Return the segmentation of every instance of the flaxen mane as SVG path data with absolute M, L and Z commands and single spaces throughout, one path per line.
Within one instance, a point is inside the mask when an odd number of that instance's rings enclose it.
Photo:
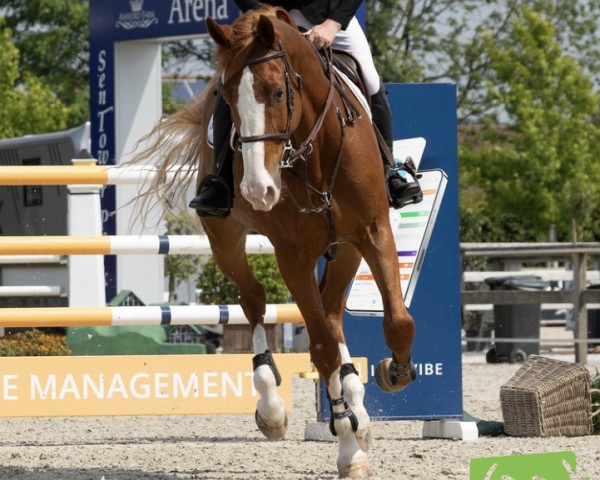
M 207 115 L 206 107 L 217 86 L 218 77 L 213 77 L 199 94 L 179 111 L 173 114 L 162 116 L 154 126 L 152 130 L 138 141 L 135 148 L 135 156 L 124 165 L 145 165 L 156 166 L 158 172 L 152 181 L 147 183 L 135 200 L 136 217 L 145 220 L 150 212 L 156 208 L 160 209 L 160 219 L 167 213 L 180 209 L 186 205 L 186 195 L 196 177 L 199 162 L 206 139 L 206 125 L 211 115 Z M 169 180 L 167 176 L 169 171 L 176 172 Z
M 255 41 L 255 37 L 254 33 L 259 19 L 263 15 L 276 19 L 283 20 L 287 23 L 295 26 L 293 21 L 285 9 L 264 4 L 257 9 L 250 10 L 244 15 L 238 18 L 231 26 L 230 44 L 227 49 L 218 47 L 216 53 L 216 58 L 219 64 L 219 73 L 225 72 L 226 80 L 243 69 L 246 60 Z

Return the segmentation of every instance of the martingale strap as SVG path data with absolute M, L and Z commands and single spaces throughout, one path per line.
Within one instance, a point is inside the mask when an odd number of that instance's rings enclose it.
M 280 386 L 282 380 L 279 372 L 274 361 L 273 355 L 269 349 L 264 352 L 253 357 L 253 370 L 255 370 L 260 366 L 264 365 L 268 365 L 271 369 L 275 378 L 277 386 Z
M 332 435 L 337 436 L 337 433 L 335 427 L 334 420 L 341 420 L 345 418 L 349 418 L 354 433 L 358 430 L 358 420 L 356 416 L 349 406 L 345 398 L 343 389 L 342 388 L 341 397 L 337 399 L 332 399 L 327 391 L 327 397 L 330 403 L 330 417 L 329 428 Z M 358 373 L 352 363 L 345 363 L 340 368 L 340 375 L 341 381 L 346 376 L 352 373 L 358 375 Z M 334 412 L 333 407 L 339 405 L 344 405 L 344 411 L 340 412 Z

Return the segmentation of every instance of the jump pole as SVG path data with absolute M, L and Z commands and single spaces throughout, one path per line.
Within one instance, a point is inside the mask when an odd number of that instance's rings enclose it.
M 154 179 L 158 172 L 157 167 L 144 165 L 118 166 L 98 166 L 92 161 L 86 159 L 83 164 L 80 160 L 77 165 L 31 166 L 0 166 L 0 185 L 5 186 L 33 185 L 137 185 Z M 182 178 L 196 174 L 187 167 L 175 166 L 166 172 L 165 180 L 171 180 L 175 175 Z
M 84 236 L 67 236 L 0 236 L 0 255 L 26 255 L 31 254 L 42 255 L 111 255 L 138 254 L 142 255 L 155 254 L 200 254 L 207 255 L 211 254 L 210 244 L 207 237 L 199 235 L 183 235 L 179 236 L 159 235 L 146 235 Z M 246 253 L 251 254 L 268 254 L 274 252 L 273 246 L 266 236 L 259 235 L 249 235 L 246 240 Z
M 109 307 L 59 307 L 37 308 L 0 308 L 0 327 L 65 327 L 88 326 L 104 326 L 195 325 L 244 325 L 248 323 L 240 305 L 185 305 L 181 306 L 131 306 Z M 295 304 L 268 304 L 265 309 L 264 324 L 304 323 L 303 318 Z
M 159 171 L 155 165 L 96 165 L 95 159 L 85 158 L 73 159 L 73 165 L 11 166 L 0 166 L 0 186 L 39 185 L 67 185 L 69 193 L 68 200 L 68 235 L 102 235 L 101 203 L 100 194 L 103 187 L 109 185 L 119 185 L 123 188 L 141 185 L 155 179 Z M 128 261 L 127 257 L 121 260 L 121 269 L 110 277 L 108 284 L 105 275 L 104 259 L 82 249 L 79 257 L 70 262 L 70 283 L 76 291 L 74 295 L 70 295 L 70 306 L 97 305 L 106 305 L 107 295 L 113 295 L 118 282 L 122 288 L 140 287 L 135 289 L 147 303 L 155 302 L 162 300 L 162 287 L 163 271 L 154 258 L 137 259 L 135 264 L 131 266 L 122 264 Z M 193 179 L 197 173 L 189 167 L 176 165 L 161 174 L 160 182 L 164 182 L 176 179 Z M 86 289 L 76 287 L 86 283 Z M 155 282 L 143 281 L 153 277 Z

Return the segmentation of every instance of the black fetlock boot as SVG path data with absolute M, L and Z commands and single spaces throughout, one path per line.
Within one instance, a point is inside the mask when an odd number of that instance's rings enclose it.
M 213 172 L 204 178 L 199 185 L 197 195 L 189 202 L 189 207 L 195 209 L 198 216 L 203 217 L 211 216 L 219 218 L 225 218 L 230 215 L 233 204 L 233 152 L 228 141 L 232 124 L 229 107 L 220 94 L 218 94 L 213 115 L 213 159 L 214 163 Z
M 387 97 L 387 93 L 382 83 L 380 90 L 375 95 L 371 96 L 371 105 L 373 122 L 381 135 L 390 153 L 383 152 L 383 157 L 385 172 L 385 179 L 389 202 L 391 207 L 397 209 L 411 203 L 419 203 L 422 199 L 422 192 L 418 180 L 414 164 L 409 158 L 404 164 L 393 164 L 393 141 L 392 118 L 391 111 Z M 389 161 L 386 157 L 390 156 Z

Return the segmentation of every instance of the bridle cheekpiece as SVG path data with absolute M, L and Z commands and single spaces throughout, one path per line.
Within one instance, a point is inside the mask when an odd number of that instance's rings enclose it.
M 286 127 L 284 132 L 276 132 L 259 135 L 245 136 L 238 137 L 238 149 L 241 149 L 242 144 L 247 143 L 273 141 L 281 141 L 285 142 L 282 156 L 279 162 L 280 168 L 288 168 L 292 166 L 293 162 L 299 155 L 292 155 L 295 151 L 292 145 L 291 134 L 291 124 L 294 111 L 294 90 L 292 86 L 291 78 L 292 74 L 295 76 L 297 87 L 300 92 L 302 88 L 301 76 L 294 71 L 291 67 L 287 53 L 280 41 L 279 45 L 280 49 L 269 52 L 262 56 L 246 60 L 244 66 L 249 66 L 270 61 L 276 59 L 282 59 L 284 66 L 284 78 L 286 89 L 286 98 L 287 114 Z

